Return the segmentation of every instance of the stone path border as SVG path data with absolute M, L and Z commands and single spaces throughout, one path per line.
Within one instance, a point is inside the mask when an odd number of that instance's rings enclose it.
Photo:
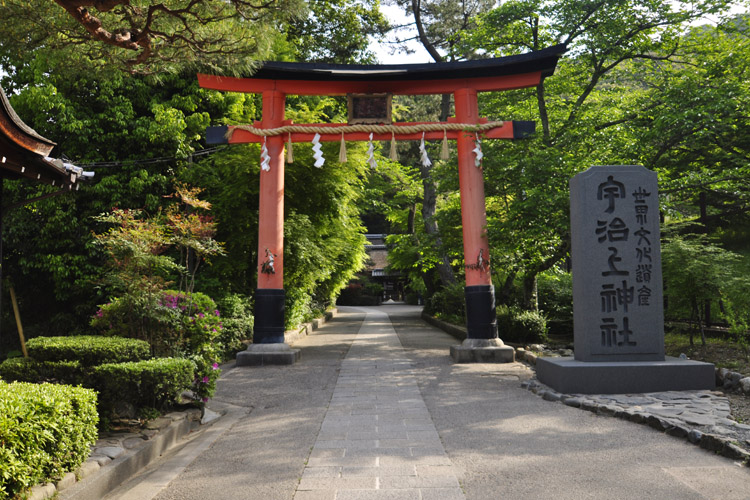
M 684 438 L 706 450 L 715 452 L 750 467 L 750 425 L 742 424 L 730 419 L 730 410 L 728 398 L 718 391 L 676 391 L 640 394 L 586 395 L 575 394 L 571 395 L 559 393 L 534 379 L 520 385 L 548 401 L 557 402 L 601 415 L 614 417 L 649 426 L 672 436 Z
M 65 474 L 59 482 L 34 486 L 30 492 L 28 500 L 43 500 L 54 497 L 62 499 L 75 498 L 96 500 L 101 498 L 109 491 L 155 459 L 193 430 L 200 424 L 201 412 L 197 408 L 179 412 L 172 412 L 150 422 L 146 428 L 136 433 L 107 433 L 92 448 L 92 453 L 77 471 Z
M 368 311 L 357 336 L 342 364 L 332 399 L 293 500 L 465 500 L 464 495 L 418 387 L 412 363 L 405 354 L 387 313 Z

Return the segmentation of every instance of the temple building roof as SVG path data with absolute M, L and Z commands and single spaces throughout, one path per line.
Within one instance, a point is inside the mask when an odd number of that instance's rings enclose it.
M 9 179 L 26 178 L 53 185 L 72 189 L 75 184 L 81 177 L 91 175 L 83 172 L 82 168 L 49 156 L 56 144 L 52 141 L 43 137 L 22 121 L 12 107 L 2 88 L 0 86 L 0 177 Z

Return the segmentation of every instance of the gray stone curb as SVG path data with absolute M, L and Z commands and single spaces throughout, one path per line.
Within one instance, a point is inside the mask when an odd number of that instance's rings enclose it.
M 434 317 L 423 311 L 420 318 L 431 325 L 444 331 L 458 340 L 462 341 L 467 338 L 467 332 L 465 327 L 462 327 L 445 322 Z
M 332 319 L 337 315 L 338 311 L 335 307 L 333 309 L 326 311 L 322 317 L 314 319 L 310 322 L 302 324 L 298 329 L 286 331 L 284 335 L 284 342 L 291 345 L 293 343 L 311 334 L 318 329 L 324 324 Z
M 61 499 L 92 500 L 99 500 L 115 487 L 162 454 L 199 425 L 201 411 L 197 409 L 190 409 L 180 412 L 173 412 L 149 422 L 146 429 L 138 433 L 113 433 L 100 438 L 92 448 L 92 452 L 84 464 L 75 472 L 67 473 L 59 482 L 33 486 L 28 495 L 28 500 L 43 500 L 54 497 Z
M 727 391 L 733 391 L 740 392 L 750 397 L 750 377 L 746 377 L 739 373 L 731 371 L 726 368 L 716 368 L 716 383 L 717 387 L 721 387 Z

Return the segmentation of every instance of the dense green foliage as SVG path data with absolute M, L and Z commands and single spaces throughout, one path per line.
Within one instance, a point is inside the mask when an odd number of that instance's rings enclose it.
M 244 340 L 252 340 L 252 334 L 254 322 L 252 303 L 249 297 L 239 294 L 230 294 L 223 297 L 218 304 L 219 311 L 221 311 L 222 319 L 220 333 L 217 340 L 225 358 L 233 358 L 237 352 L 245 348 Z
M 102 364 L 94 368 L 92 375 L 93 380 L 92 385 L 100 392 L 101 409 L 105 415 L 111 412 L 115 403 L 122 401 L 132 404 L 137 408 L 153 408 L 160 410 L 167 408 L 179 401 L 180 394 L 191 387 L 194 382 L 195 364 L 188 359 L 170 358 L 157 358 L 149 360 L 134 362 Z M 197 383 L 209 383 L 210 379 L 198 379 Z
M 568 48 L 554 75 L 535 88 L 479 95 L 481 117 L 537 121 L 537 135 L 524 141 L 482 141 L 490 252 L 497 302 L 514 310 L 544 311 L 552 333 L 570 333 L 568 179 L 595 164 L 641 164 L 658 172 L 666 227 L 686 221 L 699 221 L 702 229 L 681 234 L 682 241 L 694 240 L 690 233 L 710 234 L 716 247 L 744 254 L 750 223 L 748 218 L 750 137 L 747 119 L 750 65 L 749 18 L 724 0 L 690 2 L 537 0 L 398 2 L 421 28 L 420 39 L 436 61 L 520 54 L 563 42 Z M 195 59 L 188 58 L 157 79 L 101 70 L 101 62 L 112 60 L 110 49 L 78 54 L 44 28 L 66 26 L 67 34 L 79 29 L 50 5 L 11 1 L 0 7 L 13 20 L 31 6 L 50 17 L 30 28 L 13 21 L 0 26 L 2 82 L 20 116 L 41 134 L 59 142 L 55 152 L 97 172 L 96 178 L 74 195 L 49 199 L 9 211 L 4 230 L 4 268 L 20 297 L 21 309 L 40 311 L 27 327 L 30 336 L 86 333 L 98 307 L 118 318 L 112 328 L 125 335 L 146 339 L 149 330 L 174 320 L 161 301 L 165 289 L 204 293 L 219 305 L 223 325 L 206 345 L 228 354 L 248 339 L 256 278 L 259 145 L 207 148 L 203 139 L 207 125 L 250 123 L 260 117 L 260 97 L 199 89 L 194 74 Z M 399 144 L 400 163 L 378 157 L 377 169 L 366 167 L 365 145 L 348 144 L 348 164 L 336 163 L 337 144 L 324 145 L 324 168 L 313 169 L 310 145 L 295 144 L 295 163 L 286 166 L 284 253 L 287 327 L 296 326 L 332 303 L 364 263 L 363 221 L 375 232 L 389 232 L 391 268 L 406 275 L 410 297 L 423 296 L 433 313 L 461 316 L 464 269 L 456 160 L 438 161 L 437 144 L 428 144 L 433 168 L 421 168 L 416 144 Z M 308 1 L 305 15 L 273 15 L 267 26 L 244 26 L 258 35 L 247 50 L 262 58 L 347 63 L 372 62 L 366 39 L 386 29 L 376 1 Z M 346 122 L 343 99 L 287 96 L 287 117 L 297 123 Z M 737 332 L 750 321 L 744 301 L 747 283 L 733 278 L 697 301 L 710 300 Z M 396 120 L 436 120 L 450 111 L 450 99 L 400 97 L 393 102 Z M 698 315 L 687 295 L 673 296 L 688 279 L 689 266 L 669 265 L 664 270 L 674 316 Z M 4 185 L 4 198 L 10 204 L 48 192 L 46 188 L 15 180 Z M 127 225 L 146 240 L 119 238 L 130 257 L 92 235 L 115 234 Z M 745 261 L 735 259 L 708 281 L 746 273 Z M 182 193 L 199 188 L 212 211 L 186 203 Z M 201 368 L 212 377 L 212 358 Z M 210 230 L 208 241 L 192 236 Z M 117 275 L 114 263 L 128 263 Z M 190 342 L 181 340 L 175 343 L 177 351 Z
M 747 250 L 747 159 L 749 154 L 747 112 L 750 50 L 747 13 L 729 12 L 730 2 L 710 0 L 686 4 L 621 0 L 606 2 L 519 0 L 478 8 L 468 28 L 447 38 L 440 31 L 451 24 L 453 14 L 440 3 L 422 5 L 427 43 L 442 48 L 449 59 L 518 54 L 564 42 L 569 50 L 560 60 L 556 72 L 536 88 L 480 95 L 480 115 L 488 118 L 533 120 L 538 124 L 535 137 L 521 141 L 482 141 L 489 240 L 497 303 L 533 311 L 542 309 L 554 334 L 572 334 L 569 264 L 569 178 L 593 165 L 641 164 L 658 171 L 667 225 L 696 219 L 728 249 Z M 442 250 L 459 278 L 463 272 L 460 208 L 455 161 L 436 162 L 430 172 L 438 184 L 437 222 Z M 434 239 L 416 227 L 391 237 L 393 265 L 418 283 L 411 288 L 428 291 L 434 278 L 426 271 L 437 263 Z M 709 295 L 716 312 L 721 298 L 728 322 L 741 308 L 730 305 L 728 286 Z M 664 270 L 667 282 L 687 281 L 688 266 L 673 266 Z M 451 304 L 461 299 L 447 287 L 432 302 Z M 680 307 L 681 298 L 672 302 L 674 315 L 690 315 L 689 308 Z M 736 276 L 744 274 L 747 267 L 737 263 L 724 269 Z M 744 284 L 729 280 L 739 300 Z M 406 202 L 398 208 L 404 213 L 412 209 Z M 479 6 L 480 2 L 468 2 L 463 7 Z M 399 2 L 409 8 L 420 3 Z M 709 279 L 722 279 L 720 272 Z
M 85 380 L 85 369 L 79 361 L 68 361 L 64 360 L 56 361 L 39 361 L 33 358 L 28 358 L 20 357 L 18 358 L 10 358 L 0 363 L 0 377 L 6 381 L 35 382 L 47 381 L 75 385 L 83 384 Z
M 151 348 L 146 341 L 112 336 L 38 337 L 29 341 L 31 357 L 8 358 L 0 364 L 0 377 L 5 380 L 36 383 L 43 382 L 77 385 L 95 389 L 99 392 L 99 406 L 103 417 L 109 418 L 118 404 L 125 404 L 140 412 L 150 408 L 165 409 L 181 401 L 179 397 L 184 391 L 191 390 L 197 399 L 204 401 L 213 394 L 220 370 L 217 363 L 211 361 L 216 355 L 212 343 L 206 342 L 205 325 L 218 325 L 220 321 L 214 310 L 211 318 L 200 318 L 198 313 L 192 317 L 196 320 L 193 327 L 185 329 L 193 334 L 184 340 L 183 350 L 192 349 L 193 354 L 178 358 L 164 357 L 151 359 Z M 210 351 L 213 358 L 206 355 L 206 350 Z M 176 345 L 173 352 L 180 354 Z M 213 333 L 208 336 L 212 339 L 217 334 Z
M 516 306 L 511 306 L 501 305 L 496 309 L 497 317 L 498 330 L 502 339 L 507 342 L 527 345 L 531 343 L 545 342 L 547 339 L 547 334 L 546 319 L 543 314 L 537 311 L 524 310 Z
M 171 71 L 188 66 L 210 69 L 220 68 L 242 72 L 254 67 L 253 61 L 269 56 L 276 45 L 285 43 L 279 28 L 289 21 L 307 15 L 304 3 L 298 0 L 245 1 L 189 0 L 170 0 L 163 2 L 144 0 L 112 0 L 105 2 L 86 0 L 49 2 L 44 0 L 19 1 L 9 0 L 0 4 L 0 15 L 5 21 L 0 31 L 7 53 L 20 57 L 23 51 L 33 52 L 43 48 L 51 48 L 55 56 L 68 58 L 72 67 L 79 71 L 90 69 L 92 65 L 97 68 L 113 67 L 120 71 L 147 72 Z M 76 10 L 83 7 L 83 14 Z
M 53 337 L 37 337 L 28 341 L 27 348 L 30 357 L 38 361 L 78 361 L 82 366 L 89 367 L 105 363 L 114 363 L 130 361 L 137 361 L 147 359 L 151 356 L 149 344 L 142 340 L 122 338 L 110 338 L 91 335 L 87 336 Z
M 134 334 L 143 334 L 142 340 L 147 341 L 154 356 L 163 357 L 179 357 L 191 360 L 196 368 L 193 390 L 197 397 L 204 401 L 213 394 L 219 373 L 217 369 L 223 347 L 218 343 L 223 325 L 216 303 L 209 297 L 201 293 L 184 293 L 172 290 L 166 290 L 161 292 L 153 307 L 134 310 L 131 300 L 124 300 L 119 297 L 101 307 L 92 320 L 92 326 L 106 335 L 130 337 Z M 134 322 L 140 325 L 148 322 L 148 328 L 132 329 Z M 136 300 L 141 297 L 134 295 Z
M 8 383 L 0 381 L 0 498 L 13 498 L 32 486 L 44 480 L 59 478 L 67 472 L 75 470 L 84 462 L 90 451 L 90 446 L 97 440 L 97 426 L 98 418 L 96 408 L 97 398 L 94 391 L 78 387 L 48 384 Z
M 351 280 L 349 283 L 340 293 L 337 300 L 337 305 L 358 306 L 378 306 L 382 301 L 384 288 L 380 284 L 373 282 L 365 277 L 359 277 Z
M 256 272 L 259 148 L 253 145 L 206 149 L 204 138 L 207 125 L 249 123 L 260 117 L 260 96 L 200 90 L 190 60 L 161 61 L 174 70 L 155 77 L 123 74 L 113 66 L 102 72 L 100 63 L 113 54 L 92 61 L 97 45 L 69 46 L 62 42 L 49 43 L 50 28 L 69 21 L 59 7 L 44 4 L 39 11 L 51 14 L 42 24 L 29 26 L 4 22 L 0 30 L 0 79 L 20 117 L 39 133 L 59 143 L 52 155 L 64 156 L 97 175 L 76 193 L 12 209 L 4 218 L 5 275 L 15 286 L 23 315 L 33 304 L 35 315 L 25 319 L 28 336 L 88 333 L 88 320 L 101 305 L 127 296 L 128 288 L 144 290 L 155 282 L 137 282 L 138 265 L 129 279 L 112 279 L 113 248 L 96 244 L 92 234 L 105 234 L 113 220 L 98 218 L 101 214 L 134 213 L 140 221 L 168 219 L 177 199 L 171 194 L 185 184 L 204 189 L 204 199 L 210 202 L 215 241 L 224 242 L 223 254 L 215 254 L 197 270 L 191 247 L 182 249 L 178 243 L 153 256 L 157 286 L 204 292 L 220 304 L 225 296 L 242 294 L 251 305 Z M 296 163 L 287 166 L 285 235 L 287 243 L 285 259 L 288 327 L 296 325 L 328 306 L 364 260 L 362 229 L 356 205 L 365 173 L 364 146 L 350 147 L 349 164 L 336 164 L 334 144 L 326 148 L 326 168 L 313 169 L 309 145 L 296 145 Z M 263 59 L 291 60 L 298 57 L 336 62 L 369 61 L 368 36 L 386 28 L 376 2 L 311 2 L 308 13 L 296 18 L 279 11 L 271 25 L 258 22 L 248 29 L 272 31 L 272 37 L 247 46 Z M 288 117 L 298 121 L 343 121 L 346 115 L 341 100 L 288 97 Z M 11 204 L 49 192 L 49 188 L 15 180 L 4 184 L 4 203 Z M 194 229 L 195 214 L 208 215 L 200 209 L 182 209 L 182 220 L 169 219 L 170 229 Z M 22 9 L 33 8 L 34 3 L 6 2 L 0 9 L 3 19 L 20 19 Z M 311 28 L 322 29 L 316 19 L 335 27 L 343 42 L 311 34 Z M 245 309 L 241 336 L 235 328 L 234 345 L 246 338 L 250 315 Z M 159 294 L 147 292 L 142 298 L 153 305 Z M 215 54 L 218 67 L 232 62 Z M 20 35 L 23 29 L 34 33 L 27 40 Z M 6 309 L 3 324 L 12 325 Z M 191 290 L 180 285 L 186 278 Z M 12 342 L 6 335 L 0 341 Z
M 459 283 L 452 286 L 442 288 L 426 301 L 425 308 L 425 312 L 447 322 L 459 325 L 465 324 L 466 320 L 466 311 L 464 291 L 464 283 Z

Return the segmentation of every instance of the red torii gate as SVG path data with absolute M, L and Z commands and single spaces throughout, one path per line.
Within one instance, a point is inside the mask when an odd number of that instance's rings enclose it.
M 254 343 L 249 351 L 238 354 L 238 364 L 293 363 L 299 355 L 284 344 L 283 233 L 284 216 L 284 142 L 311 142 L 317 131 L 330 128 L 331 133 L 319 133 L 319 141 L 340 141 L 343 133 L 348 141 L 387 140 L 453 139 L 457 141 L 457 147 L 466 275 L 467 341 L 450 352 L 457 361 L 486 360 L 513 361 L 513 350 L 499 341 L 495 313 L 494 289 L 491 281 L 482 168 L 475 167 L 475 139 L 478 133 L 489 139 L 515 139 L 527 136 L 534 130 L 534 123 L 511 121 L 490 125 L 478 115 L 477 93 L 533 87 L 552 74 L 566 47 L 558 45 L 537 52 L 500 58 L 460 62 L 410 65 L 366 65 L 362 66 L 303 63 L 266 63 L 250 78 L 239 78 L 198 74 L 200 87 L 224 91 L 262 93 L 262 120 L 253 127 L 208 127 L 207 136 L 208 143 L 263 143 L 267 152 L 266 167 L 260 173 L 258 260 L 258 282 L 255 300 Z M 371 126 L 369 131 L 349 131 L 344 124 L 293 124 L 285 118 L 285 96 L 290 95 L 399 94 L 403 95 L 454 94 L 456 116 L 441 124 L 397 123 Z M 424 126 L 424 132 L 413 132 L 420 127 Z

